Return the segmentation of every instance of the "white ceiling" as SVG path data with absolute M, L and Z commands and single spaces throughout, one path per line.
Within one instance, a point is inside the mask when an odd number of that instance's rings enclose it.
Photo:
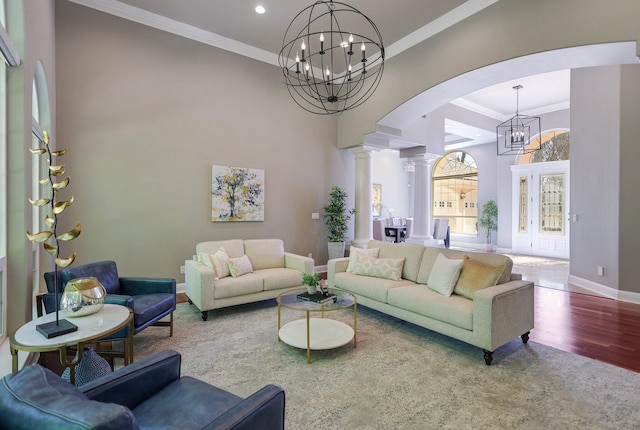
M 276 65 L 284 33 L 292 19 L 305 8 L 313 4 L 312 0 L 68 0 L 114 15 L 228 50 Z M 439 32 L 494 3 L 499 0 L 403 0 L 399 1 L 379 0 L 345 0 L 350 5 L 369 17 L 377 26 L 382 36 L 388 58 Z M 480 90 L 452 101 L 457 105 L 502 121 L 515 114 L 516 94 L 512 87 L 516 85 L 524 86 L 519 92 L 519 112 L 528 115 L 536 115 L 569 107 L 569 70 L 533 76 L 507 82 Z M 449 119 L 447 123 L 448 143 L 458 143 L 458 147 L 488 142 L 496 136 L 489 131 L 476 129 Z M 259 15 L 253 10 L 259 3 L 265 7 L 266 13 Z

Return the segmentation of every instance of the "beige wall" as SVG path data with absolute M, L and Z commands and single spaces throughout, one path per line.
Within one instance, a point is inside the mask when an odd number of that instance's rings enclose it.
M 326 234 L 323 222 L 311 219 L 311 212 L 321 212 L 332 184 L 353 189 L 353 157 L 346 151 L 336 149 L 337 120 L 310 114 L 297 107 L 281 84 L 278 68 L 66 2 L 56 2 L 56 28 L 58 144 L 69 147 L 67 158 L 75 203 L 63 217 L 68 227 L 78 221 L 83 225 L 83 233 L 72 245 L 81 263 L 103 259 L 116 259 L 121 274 L 129 276 L 168 276 L 183 281 L 178 268 L 194 254 L 197 241 L 237 238 L 283 238 L 287 251 L 314 256 L 318 265 L 326 262 Z M 212 164 L 265 169 L 265 222 L 211 223 L 210 218 Z
M 375 94 L 362 107 L 349 111 L 340 117 L 339 142 L 340 147 L 350 147 L 362 143 L 364 135 L 375 131 L 375 123 L 394 109 L 423 92 L 450 79 L 495 63 L 540 52 L 576 46 L 640 39 L 640 28 L 637 24 L 640 13 L 640 2 L 633 0 L 614 0 L 610 1 L 594 0 L 508 0 L 500 1 L 431 38 L 392 58 L 385 63 L 384 76 Z M 485 77 L 485 82 L 477 82 L 478 89 L 499 82 L 490 82 L 491 77 Z M 437 107 L 466 93 L 461 85 L 462 92 L 447 99 L 442 99 Z M 522 76 L 528 74 L 526 70 L 514 70 Z

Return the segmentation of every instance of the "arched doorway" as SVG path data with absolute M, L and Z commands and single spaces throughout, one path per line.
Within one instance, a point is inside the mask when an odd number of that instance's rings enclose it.
M 569 211 L 570 170 L 569 161 L 569 140 L 570 134 L 568 130 L 551 130 L 541 134 L 542 147 L 533 153 L 520 155 L 517 160 L 517 164 L 511 167 L 512 175 L 512 185 L 513 249 L 515 253 L 562 258 L 569 258 L 569 238 L 570 230 L 568 221 Z

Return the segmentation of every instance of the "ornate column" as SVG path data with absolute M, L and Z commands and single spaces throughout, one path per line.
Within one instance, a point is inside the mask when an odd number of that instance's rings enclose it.
M 355 234 L 351 245 L 360 248 L 365 248 L 368 242 L 372 237 L 373 230 L 372 225 L 372 155 L 377 149 L 365 146 L 361 146 L 350 150 L 355 156 L 355 206 L 356 210 L 355 219 Z
M 431 176 L 432 164 L 439 156 L 432 154 L 421 154 L 423 155 L 411 157 L 415 164 L 414 178 L 415 182 L 414 187 L 414 209 L 413 232 L 407 242 L 421 244 L 427 246 L 436 246 L 438 241 L 433 239 L 431 227 Z

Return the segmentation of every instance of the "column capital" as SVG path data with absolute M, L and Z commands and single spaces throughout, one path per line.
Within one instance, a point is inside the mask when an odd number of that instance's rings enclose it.
M 376 152 L 380 151 L 380 148 L 364 145 L 360 145 L 360 146 L 349 148 L 349 151 L 353 153 L 354 154 L 356 158 L 365 157 L 372 157 L 372 154 Z
M 426 165 L 424 166 L 433 164 L 436 160 L 442 157 L 441 155 L 434 154 L 428 153 L 425 153 L 408 157 L 406 157 L 413 161 L 414 161 L 415 164 Z

